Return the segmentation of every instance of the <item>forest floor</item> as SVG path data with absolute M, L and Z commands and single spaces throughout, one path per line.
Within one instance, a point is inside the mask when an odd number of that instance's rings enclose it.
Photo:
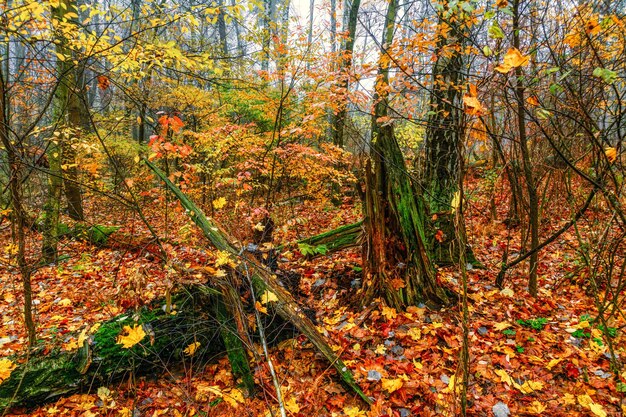
M 598 310 L 589 279 L 580 265 L 577 236 L 573 228 L 540 254 L 538 298 L 534 299 L 526 293 L 526 263 L 508 273 L 503 291 L 493 285 L 505 249 L 513 260 L 520 246 L 520 228 L 509 229 L 500 221 L 490 222 L 488 213 L 490 191 L 475 180 L 470 181 L 467 227 L 472 247 L 486 268 L 468 270 L 470 376 L 468 391 L 468 415 L 505 417 L 529 415 L 560 416 L 617 416 L 626 413 L 624 373 L 617 380 L 611 368 L 609 343 L 602 337 L 601 326 L 593 320 Z M 315 310 L 319 327 L 356 376 L 357 382 L 376 403 L 369 409 L 341 385 L 331 366 L 317 355 L 309 343 L 297 335 L 271 349 L 272 362 L 279 377 L 289 416 L 452 416 L 460 414 L 458 392 L 461 375 L 459 360 L 462 343 L 461 305 L 437 312 L 416 306 L 400 313 L 379 303 L 361 308 L 357 288 L 361 262 L 360 252 L 354 249 L 306 260 L 295 249 L 281 255 L 280 267 L 301 276 L 297 297 L 301 304 Z M 32 278 L 39 337 L 49 345 L 74 350 L 78 332 L 163 295 L 172 281 L 159 261 L 147 231 L 135 216 L 114 208 L 101 211 L 102 202 L 92 201 L 85 211 L 99 214 L 90 219 L 93 223 L 124 225 L 104 248 L 77 241 L 64 241 L 60 252 L 69 256 L 62 263 L 37 269 Z M 111 383 L 107 388 L 94 387 L 91 393 L 68 396 L 20 415 L 47 416 L 278 416 L 267 360 L 252 361 L 259 389 L 254 398 L 245 398 L 237 388 L 226 359 L 221 357 L 200 370 L 173 369 L 156 378 L 140 378 Z M 26 340 L 21 313 L 21 278 L 6 266 L 11 256 L 10 231 L 6 223 L 0 225 L 1 256 L 0 261 L 0 358 L 23 352 Z M 165 246 L 168 256 L 193 266 L 210 264 L 214 259 L 205 241 L 175 202 L 169 202 L 168 219 L 163 218 L 164 198 L 155 198 L 145 215 L 167 237 Z M 348 198 L 342 206 L 324 210 L 307 203 L 293 207 L 288 225 L 277 224 L 276 241 L 292 241 L 356 220 L 359 212 Z M 610 344 L 616 356 L 626 357 L 625 320 L 613 318 L 608 325 L 617 330 Z M 545 211 L 542 236 L 547 236 L 567 221 L 571 210 Z M 445 286 L 461 292 L 459 268 L 442 268 L 438 277 Z M 593 206 L 576 231 L 583 237 L 594 220 L 608 215 L 602 206 Z M 214 216 L 235 233 L 238 225 L 230 215 Z M 29 234 L 29 247 L 39 248 L 38 234 Z M 505 195 L 496 207 L 507 206 Z M 506 209 L 497 214 L 503 220 Z

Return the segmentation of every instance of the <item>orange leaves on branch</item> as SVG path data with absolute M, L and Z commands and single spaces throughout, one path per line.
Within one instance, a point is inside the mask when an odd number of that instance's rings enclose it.
M 606 147 L 604 151 L 607 158 L 611 163 L 615 162 L 617 158 L 617 152 L 616 148 L 612 147 Z
M 171 129 L 175 133 L 179 133 L 184 126 L 184 122 L 178 116 L 174 116 L 162 115 L 158 120 L 159 125 L 160 125 L 162 130 L 161 135 L 166 137 L 169 129 Z
M 97 85 L 100 90 L 104 90 L 103 91 L 108 89 L 110 85 L 110 81 L 108 77 L 104 75 L 100 75 L 98 76 L 97 77 Z
M 463 102 L 465 106 L 465 112 L 470 115 L 478 116 L 485 115 L 486 111 L 478 99 L 477 94 L 477 88 L 475 84 L 470 84 L 469 93 L 463 96 Z
M 523 55 L 518 49 L 514 48 L 510 48 L 505 55 L 502 63 L 495 67 L 495 70 L 501 73 L 507 73 L 513 69 L 527 65 L 530 61 L 529 55 Z
M 532 95 L 526 99 L 526 101 L 527 103 L 532 106 L 537 107 L 539 106 L 539 102 L 536 96 Z
M 131 348 L 140 342 L 146 335 L 143 329 L 143 325 L 136 325 L 132 328 L 128 325 L 123 328 L 122 334 L 119 335 L 117 339 L 117 344 L 121 344 L 123 348 L 127 349 Z

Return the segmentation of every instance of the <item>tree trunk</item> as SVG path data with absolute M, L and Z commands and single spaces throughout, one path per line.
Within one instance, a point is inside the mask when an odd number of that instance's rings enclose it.
M 224 57 L 227 57 L 229 49 L 228 44 L 226 28 L 225 13 L 224 9 L 223 0 L 218 0 L 219 13 L 218 16 L 218 29 L 220 45 Z
M 9 134 L 9 116 L 6 104 L 9 100 L 6 93 L 6 74 L 0 74 L 0 140 L 7 154 L 7 159 L 9 170 L 9 188 L 13 238 L 17 245 L 16 261 L 22 280 L 22 289 L 24 297 L 23 316 L 30 346 L 34 345 L 36 338 L 36 329 L 32 311 L 32 301 L 31 270 L 26 260 L 25 230 L 26 224 L 26 215 L 23 204 L 22 194 L 22 184 L 24 176 L 24 166 L 20 160 L 17 147 L 22 142 L 11 142 Z
M 406 170 L 405 161 L 394 134 L 393 125 L 387 120 L 388 104 L 389 60 L 383 58 L 392 42 L 398 4 L 397 0 L 391 0 L 387 10 L 376 84 L 374 114 L 372 120 L 372 140 L 369 159 L 366 164 L 366 193 L 364 207 L 365 216 L 364 223 L 367 238 L 363 250 L 365 303 L 377 297 L 383 298 L 387 304 L 398 309 L 424 302 L 433 307 L 449 304 L 449 299 L 444 290 L 437 285 L 434 271 L 425 243 L 424 224 L 424 207 Z
M 176 197 L 187 211 L 192 219 L 215 248 L 221 251 L 226 252 L 232 261 L 237 262 L 235 269 L 241 276 L 250 280 L 252 284 L 251 290 L 256 292 L 259 296 L 269 291 L 276 296 L 277 301 L 270 304 L 272 309 L 284 319 L 290 322 L 311 341 L 318 350 L 335 368 L 343 382 L 364 401 L 370 405 L 371 400 L 364 394 L 354 380 L 353 376 L 344 363 L 335 353 L 308 317 L 303 313 L 302 309 L 293 298 L 278 281 L 276 275 L 260 264 L 243 250 L 239 250 L 219 227 L 205 216 L 199 208 L 161 171 L 151 161 L 143 160 L 149 167 Z
M 436 61 L 433 68 L 430 104 L 431 115 L 429 116 L 425 144 L 426 154 L 422 169 L 428 215 L 427 239 L 433 255 L 433 261 L 439 264 L 456 264 L 460 258 L 459 251 L 467 248 L 461 248 L 455 230 L 455 208 L 453 202 L 459 187 L 460 145 L 463 141 L 465 128 L 461 86 L 465 85 L 464 66 L 464 46 L 466 35 L 461 28 L 464 24 L 460 7 L 453 15 L 445 1 L 443 7 L 438 13 L 439 31 L 447 30 L 439 34 L 436 51 Z
M 333 143 L 337 146 L 344 147 L 344 132 L 347 115 L 349 83 L 353 59 L 353 55 L 356 33 L 357 19 L 360 6 L 361 0 L 352 0 L 347 23 L 347 36 L 340 59 L 341 59 L 340 74 L 341 80 L 338 85 L 338 89 L 344 97 L 339 106 L 339 109 L 332 122 L 333 128 Z
M 533 297 L 537 297 L 537 273 L 538 253 L 535 249 L 539 246 L 539 204 L 536 185 L 532 170 L 532 166 L 526 131 L 526 127 L 525 88 L 523 82 L 523 74 L 521 66 L 515 69 L 515 94 L 517 105 L 517 119 L 519 138 L 519 144 L 522 157 L 522 163 L 529 201 L 529 221 L 531 237 L 531 244 L 530 251 L 532 251 L 529 262 L 529 279 L 528 284 L 529 292 Z M 516 49 L 520 50 L 520 6 L 521 0 L 514 0 L 513 5 L 513 45 Z
M 219 292 L 209 287 L 199 285 L 183 289 L 174 296 L 174 304 L 178 306 L 175 316 L 161 309 L 162 300 L 153 304 L 152 308 L 129 313 L 116 317 L 101 325 L 95 333 L 87 338 L 77 351 L 32 352 L 26 363 L 13 370 L 9 378 L 0 383 L 0 413 L 11 407 L 22 406 L 31 407 L 74 392 L 87 391 L 126 377 L 131 373 L 143 374 L 164 372 L 171 366 L 184 361 L 189 356 L 184 353 L 186 347 L 195 342 L 201 343 L 194 355 L 194 364 L 201 366 L 213 358 L 216 353 L 224 352 L 225 346 L 219 336 L 229 332 L 228 317 L 206 313 L 213 310 L 207 306 L 215 305 L 215 297 Z M 133 327 L 140 324 L 146 335 L 138 344 L 128 349 L 117 343 L 117 338 L 126 326 Z
M 49 142 L 47 150 L 47 155 L 49 163 L 48 188 L 47 200 L 44 208 L 45 216 L 44 238 L 42 245 L 42 254 L 45 262 L 54 262 L 57 257 L 59 214 L 63 184 L 68 204 L 68 210 L 71 217 L 79 220 L 83 219 L 82 199 L 78 179 L 78 172 L 75 158 L 76 154 L 72 144 L 80 134 L 81 120 L 80 98 L 77 93 L 76 72 L 71 51 L 67 46 L 66 35 L 59 33 L 56 46 L 57 62 L 57 86 L 54 99 L 54 118 L 56 125 L 56 130 Z M 52 8 L 52 15 L 61 22 L 69 12 L 76 13 L 75 3 L 71 0 L 64 0 L 59 6 Z M 76 17 L 68 20 L 75 23 Z

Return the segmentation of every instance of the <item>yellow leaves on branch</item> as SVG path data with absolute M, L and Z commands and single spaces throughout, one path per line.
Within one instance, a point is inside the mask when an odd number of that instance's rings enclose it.
M 16 365 L 11 361 L 9 359 L 3 358 L 4 359 L 0 359 L 0 383 L 1 383 L 9 378 L 12 372 L 16 367 Z
M 123 328 L 122 334 L 119 335 L 117 339 L 117 344 L 121 344 L 123 348 L 127 349 L 131 348 L 140 342 L 146 335 L 141 325 L 136 325 L 132 328 L 128 325 Z
M 607 158 L 611 163 L 615 162 L 617 158 L 617 152 L 616 148 L 612 147 L 606 147 L 604 151 Z
M 194 356 L 194 355 L 198 348 L 202 344 L 199 342 L 195 342 L 190 344 L 183 350 L 183 353 L 189 356 Z
M 507 73 L 513 69 L 524 66 L 528 64 L 530 60 L 528 55 L 524 55 L 516 48 L 510 48 L 505 55 L 502 63 L 495 67 L 495 70 L 501 73 Z

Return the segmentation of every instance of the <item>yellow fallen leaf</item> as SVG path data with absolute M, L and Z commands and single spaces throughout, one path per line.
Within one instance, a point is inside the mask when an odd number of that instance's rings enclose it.
M 552 359 L 546 366 L 546 367 L 548 370 L 552 370 L 552 368 L 560 363 L 563 359 L 564 358 L 560 358 L 556 359 Z
M 296 401 L 297 400 L 293 396 L 284 403 L 286 410 L 290 412 L 295 414 L 300 412 L 300 408 Z
M 378 344 L 374 352 L 379 355 L 381 355 L 385 354 L 387 349 L 386 348 L 384 345 L 385 344 Z
M 16 366 L 11 360 L 4 358 L 0 360 L 0 383 L 9 378 L 12 372 L 16 367 Z
M 264 305 L 268 303 L 269 302 L 277 302 L 278 300 L 277 296 L 272 292 L 268 290 L 261 296 L 261 303 Z
M 545 411 L 547 407 L 540 402 L 538 401 L 533 401 L 529 407 L 527 408 L 527 412 L 533 414 L 541 414 Z
M 501 369 L 498 369 L 494 371 L 500 378 L 501 382 L 505 383 L 510 386 L 519 385 L 515 383 L 511 377 L 505 370 Z
M 136 325 L 132 328 L 128 325 L 123 328 L 122 334 L 119 335 L 117 339 L 117 344 L 121 344 L 123 348 L 131 348 L 140 342 L 146 335 L 143 329 L 142 325 Z
M 72 305 L 72 301 L 68 298 L 64 298 L 58 302 L 58 305 L 63 307 L 67 307 Z
M 505 288 L 500 291 L 500 293 L 501 295 L 509 297 L 513 297 L 514 295 L 514 291 L 510 288 Z
M 529 394 L 533 392 L 539 391 L 544 388 L 543 387 L 543 383 L 540 381 L 533 381 L 529 380 L 524 382 L 521 386 L 517 387 L 523 394 Z
M 603 408 L 600 404 L 594 403 L 592 402 L 589 406 L 590 411 L 595 415 L 599 417 L 607 417 L 607 413 L 605 412 Z
M 561 401 L 562 404 L 565 405 L 575 405 L 576 403 L 576 399 L 573 395 L 569 393 L 565 393 Z
M 87 331 L 89 330 L 86 328 L 84 328 L 79 335 L 77 342 L 77 346 L 80 348 L 82 348 L 84 344 L 84 343 L 88 338 Z
M 589 395 L 585 394 L 583 395 L 578 395 L 577 398 L 579 404 L 584 407 L 589 407 L 589 404 L 593 403 L 593 401 Z
M 392 393 L 397 390 L 401 388 L 403 386 L 403 382 L 402 379 L 398 378 L 392 379 L 382 378 L 382 388 L 390 393 Z
M 193 356 L 195 353 L 197 349 L 201 344 L 200 342 L 196 342 L 189 344 L 183 351 L 186 355 L 190 356 Z
M 242 393 L 239 389 L 233 388 L 229 393 L 225 393 L 222 398 L 229 404 L 234 407 L 238 407 L 238 405 L 244 403 L 244 397 Z
M 218 251 L 217 257 L 215 262 L 215 266 L 218 267 L 225 265 L 235 266 L 233 265 L 235 265 L 233 261 L 229 252 L 225 251 Z
M 388 306 L 383 306 L 381 313 L 387 320 L 391 320 L 396 318 L 397 317 L 397 313 L 395 309 L 396 308 L 386 307 Z
M 407 334 L 412 340 L 416 341 L 420 339 L 421 337 L 421 331 L 420 329 L 416 327 L 411 327 L 407 333 Z
M 495 330 L 501 331 L 507 328 L 511 327 L 511 324 L 505 321 L 503 321 L 495 324 L 494 327 Z
M 367 414 L 363 411 L 357 406 L 345 406 L 342 411 L 348 417 L 365 417 L 366 415 Z

